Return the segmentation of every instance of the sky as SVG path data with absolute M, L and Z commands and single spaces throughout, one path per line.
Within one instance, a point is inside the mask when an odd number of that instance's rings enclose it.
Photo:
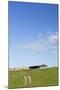
M 8 21 L 9 37 L 9 66 L 10 68 L 19 67 L 27 67 L 33 65 L 38 65 L 45 64 L 51 67 L 52 66 L 57 66 L 58 64 L 58 57 L 57 59 L 58 55 L 58 5 L 56 4 L 47 4 L 35 3 L 19 2 L 13 1 L 9 1 L 8 4 Z

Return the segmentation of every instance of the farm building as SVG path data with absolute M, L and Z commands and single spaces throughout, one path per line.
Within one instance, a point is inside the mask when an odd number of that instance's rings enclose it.
M 47 68 L 47 65 L 43 64 L 42 65 L 30 66 L 29 69 L 43 69 Z

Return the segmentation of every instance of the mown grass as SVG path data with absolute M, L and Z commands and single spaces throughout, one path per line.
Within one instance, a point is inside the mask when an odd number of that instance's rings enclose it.
M 29 87 L 34 87 L 47 86 L 53 86 L 58 85 L 58 68 L 56 67 L 51 67 L 53 68 L 42 69 L 28 70 L 23 70 L 13 71 L 9 71 L 9 75 L 8 80 L 9 78 L 9 83 L 8 87 L 11 88 L 16 88 Z M 25 87 L 24 82 L 24 76 L 26 76 L 29 75 L 32 77 L 32 82 L 29 86 L 29 82 Z

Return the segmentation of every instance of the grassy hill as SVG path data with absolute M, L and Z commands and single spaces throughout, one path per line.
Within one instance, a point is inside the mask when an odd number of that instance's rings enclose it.
M 8 76 L 9 82 L 9 88 L 16 88 L 29 87 L 34 87 L 38 86 L 36 87 L 45 86 L 53 86 L 58 85 L 58 68 L 57 67 L 53 67 L 51 68 L 44 69 L 40 69 L 30 70 L 31 69 L 27 70 L 19 70 L 13 71 L 9 71 L 9 78 Z M 24 76 L 28 76 L 26 75 L 30 75 L 32 79 L 32 83 L 30 85 L 29 83 L 26 85 L 24 85 Z

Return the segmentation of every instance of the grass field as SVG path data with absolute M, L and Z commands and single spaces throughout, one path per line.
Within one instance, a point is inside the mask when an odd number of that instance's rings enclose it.
M 58 85 L 58 68 L 56 67 L 51 67 L 53 68 L 42 69 L 28 70 L 19 70 L 13 71 L 9 71 L 9 78 L 8 76 L 9 82 L 9 88 L 16 88 L 29 87 L 34 87 L 47 86 L 53 86 Z M 26 85 L 24 85 L 24 76 L 28 76 L 26 75 L 30 75 L 32 79 L 32 83 L 30 85 L 29 83 Z

